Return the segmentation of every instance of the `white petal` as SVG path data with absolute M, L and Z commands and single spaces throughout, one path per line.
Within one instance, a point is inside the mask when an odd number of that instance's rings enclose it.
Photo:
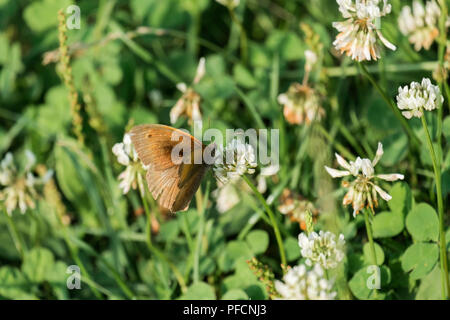
M 383 146 L 382 146 L 381 142 L 378 143 L 378 147 L 376 153 L 376 154 L 372 162 L 372 166 L 375 167 L 375 166 L 378 162 L 382 156 L 384 152 L 383 150 Z
M 183 93 L 187 90 L 187 85 L 184 83 L 178 83 L 176 86 L 178 89 L 179 90 Z
M 351 169 L 351 167 L 349 163 L 341 156 L 337 153 L 335 153 L 336 158 L 339 165 L 344 168 L 350 171 Z
M 384 45 L 388 48 L 394 51 L 396 50 L 396 46 L 391 43 L 385 38 L 384 37 L 380 31 L 378 30 L 377 29 L 377 34 Z
M 378 186 L 376 185 L 374 185 L 374 187 L 378 194 L 386 201 L 388 201 L 392 199 L 392 197 L 386 192 Z
M 350 172 L 348 171 L 344 171 L 338 170 L 325 166 L 325 168 L 330 175 L 331 176 L 334 178 L 342 177 L 350 175 Z
M 205 74 L 205 59 L 203 56 L 201 59 L 200 57 L 199 65 L 198 65 L 195 78 L 193 82 L 195 84 L 199 82 L 203 77 Z
M 404 175 L 400 174 L 380 174 L 375 177 L 377 177 L 384 180 L 389 181 L 403 180 L 404 179 Z

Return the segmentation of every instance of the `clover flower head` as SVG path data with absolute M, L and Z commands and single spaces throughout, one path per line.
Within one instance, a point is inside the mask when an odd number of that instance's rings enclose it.
M 224 184 L 228 183 L 230 181 L 234 181 L 238 178 L 246 173 L 253 174 L 257 165 L 255 152 L 253 146 L 244 142 L 238 138 L 235 138 L 223 149 L 222 145 L 218 147 L 216 160 L 213 168 L 214 174 L 217 180 Z
M 302 255 L 306 260 L 306 264 L 310 266 L 317 263 L 324 269 L 329 269 L 336 268 L 339 262 L 343 259 L 344 255 L 343 249 L 345 242 L 343 233 L 342 235 L 341 233 L 336 241 L 336 235 L 328 231 L 324 232 L 319 230 L 320 233 L 312 232 L 307 235 L 304 233 L 299 234 L 298 240 Z
M 284 106 L 283 113 L 286 120 L 287 121 L 292 124 L 301 124 L 305 121 L 308 125 L 315 120 L 320 121 L 323 117 L 325 113 L 324 109 L 320 106 L 320 98 L 317 92 L 312 88 L 305 84 L 293 83 L 289 88 L 287 92 L 279 95 L 278 98 L 278 103 Z
M 36 207 L 35 202 L 40 196 L 36 188 L 43 185 L 49 180 L 53 173 L 50 169 L 43 177 L 36 177 L 33 172 L 36 162 L 36 157 L 31 151 L 27 150 L 25 152 L 25 161 L 21 166 L 17 166 L 14 158 L 12 154 L 8 152 L 0 164 L 0 202 L 4 202 L 5 207 L 8 214 L 11 215 L 14 210 L 18 208 L 23 215 L 28 209 L 33 209 Z
M 289 269 L 287 273 L 283 277 L 283 281 L 275 280 L 275 288 L 280 297 L 275 299 L 286 300 L 334 300 L 336 296 L 336 292 L 333 291 L 333 281 L 327 280 L 323 269 L 317 264 L 309 271 L 306 266 L 302 264 Z
M 357 61 L 376 60 L 380 58 L 380 47 L 377 40 L 379 40 L 388 48 L 396 51 L 396 47 L 385 38 L 381 32 L 379 24 L 380 18 L 390 13 L 391 7 L 387 0 L 337 0 L 341 14 L 347 20 L 339 22 L 333 22 L 333 27 L 340 32 L 333 43 L 336 49 Z
M 149 169 L 141 163 L 139 159 L 136 151 L 132 143 L 130 135 L 126 133 L 123 138 L 123 142 L 115 144 L 112 149 L 113 154 L 117 157 L 117 161 L 122 165 L 127 167 L 118 177 L 119 181 L 119 188 L 122 189 L 123 194 L 127 194 L 131 188 L 135 190 L 138 186 L 142 196 L 145 192 L 144 175 L 144 170 Z
M 404 175 L 395 173 L 393 174 L 375 174 L 374 168 L 382 156 L 383 154 L 383 147 L 381 143 L 378 143 L 377 153 L 372 161 L 366 158 L 362 159 L 359 157 L 354 161 L 347 162 L 343 157 L 336 153 L 335 155 L 339 165 L 346 170 L 338 170 L 325 166 L 325 168 L 330 175 L 334 178 L 349 176 L 355 177 L 356 179 L 350 182 L 347 181 L 343 182 L 343 186 L 349 189 L 343 200 L 344 205 L 352 204 L 353 210 L 353 216 L 357 215 L 362 208 L 369 207 L 374 214 L 374 207 L 378 206 L 377 194 L 387 202 L 393 198 L 373 181 L 379 179 L 392 182 L 398 180 L 404 180 Z
M 417 52 L 422 49 L 428 50 L 434 41 L 439 35 L 438 22 L 441 12 L 439 5 L 437 4 L 435 0 L 427 1 L 425 7 L 420 0 L 414 0 L 412 7 L 408 6 L 403 7 L 399 16 L 398 21 L 399 28 L 403 35 L 407 36 L 411 44 L 414 44 L 414 48 Z
M 201 97 L 193 88 L 192 86 L 188 87 L 185 83 L 178 83 L 177 88 L 183 93 L 180 98 L 172 108 L 170 112 L 170 120 L 172 124 L 176 123 L 179 117 L 183 115 L 187 117 L 190 123 L 203 120 L 202 119 L 200 108 Z M 205 66 L 205 58 L 202 57 L 199 62 L 194 80 L 193 81 L 192 85 L 198 84 L 204 76 L 206 71 Z
M 405 110 L 401 113 L 408 119 L 415 117 L 421 118 L 424 109 L 430 111 L 436 109 L 443 103 L 444 99 L 440 92 L 439 87 L 431 83 L 430 79 L 427 78 L 423 78 L 421 83 L 415 82 L 411 82 L 410 86 L 399 87 L 397 97 L 397 105 L 400 110 Z
M 280 200 L 280 204 L 278 207 L 278 211 L 283 214 L 288 216 L 291 221 L 299 223 L 301 230 L 307 230 L 307 218 L 308 212 L 311 213 L 313 220 L 315 220 L 319 212 L 312 202 L 298 194 L 288 189 L 284 189 L 281 195 Z

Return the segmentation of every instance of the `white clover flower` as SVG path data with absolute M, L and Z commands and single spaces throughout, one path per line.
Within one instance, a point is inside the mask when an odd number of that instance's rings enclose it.
M 411 82 L 410 86 L 399 87 L 397 97 L 397 105 L 400 110 L 407 110 L 401 112 L 408 120 L 414 116 L 420 118 L 423 113 L 423 109 L 430 111 L 436 109 L 443 103 L 444 99 L 440 92 L 439 87 L 431 83 L 430 79 L 426 78 L 423 78 L 421 83 L 415 82 Z
M 192 87 L 188 87 L 185 83 L 178 83 L 177 87 L 183 94 L 182 96 L 176 103 L 172 108 L 170 112 L 170 120 L 172 124 L 176 123 L 179 117 L 183 115 L 187 116 L 190 122 L 194 121 L 194 122 L 202 120 L 200 105 L 201 97 Z M 195 77 L 192 84 L 193 85 L 197 84 L 204 76 L 206 71 L 205 66 L 205 58 L 202 57 L 199 62 L 196 73 Z
M 223 213 L 231 209 L 240 202 L 239 189 L 236 183 L 231 183 L 223 184 L 219 182 L 217 189 L 213 191 L 212 195 L 216 200 L 216 208 L 219 213 Z
M 399 16 L 398 21 L 399 28 L 403 35 L 407 36 L 410 43 L 414 44 L 414 48 L 417 52 L 422 49 L 428 50 L 434 41 L 439 35 L 438 22 L 441 12 L 439 5 L 434 0 L 426 2 L 425 7 L 420 0 L 414 0 L 412 7 L 408 6 L 403 7 Z
M 253 174 L 257 165 L 255 152 L 253 146 L 243 142 L 239 139 L 235 138 L 228 144 L 224 150 L 222 146 L 218 146 L 216 161 L 213 169 L 215 177 L 222 183 L 225 184 L 238 178 L 246 173 Z
M 344 181 L 343 186 L 349 189 L 343 200 L 344 205 L 352 204 L 354 217 L 359 211 L 365 207 L 369 207 L 374 214 L 374 207 L 378 207 L 377 193 L 386 201 L 392 200 L 391 196 L 372 181 L 376 178 L 388 181 L 404 180 L 404 175 L 400 174 L 375 174 L 373 169 L 383 155 L 383 148 L 381 143 L 379 142 L 376 154 L 373 160 L 357 158 L 354 162 L 352 161 L 348 162 L 337 153 L 335 154 L 338 164 L 345 169 L 345 171 L 333 169 L 326 166 L 324 167 L 330 175 L 334 178 L 342 177 L 351 175 L 357 178 L 351 182 Z
M 233 9 L 237 7 L 240 3 L 240 0 L 216 0 L 218 3 L 231 9 Z
M 336 49 L 357 61 L 376 60 L 380 57 L 380 47 L 377 42 L 378 38 L 388 49 L 396 50 L 396 47 L 385 38 L 381 33 L 379 24 L 380 18 L 390 13 L 391 7 L 387 0 L 336 0 L 339 6 L 339 10 L 347 20 L 340 22 L 333 22 L 333 27 L 340 32 L 333 43 Z M 382 8 L 380 5 L 382 1 Z
M 308 125 L 315 120 L 320 121 L 323 117 L 325 113 L 324 109 L 320 106 L 320 98 L 316 91 L 307 85 L 296 83 L 292 83 L 287 92 L 279 95 L 278 98 L 278 103 L 284 106 L 283 113 L 286 121 L 292 124 L 301 124 L 305 121 Z
M 16 165 L 12 154 L 8 152 L 0 164 L 0 183 L 1 187 L 0 192 L 0 202 L 4 203 L 7 212 L 10 216 L 14 210 L 18 208 L 23 215 L 28 209 L 33 209 L 36 207 L 35 202 L 39 197 L 36 187 L 43 185 L 49 180 L 53 173 L 50 169 L 43 177 L 38 178 L 33 174 L 32 170 L 36 163 L 36 156 L 30 151 L 26 149 L 25 154 L 26 160 L 22 168 L 18 168 Z
M 326 279 L 324 272 L 320 265 L 316 264 L 312 270 L 307 270 L 306 265 L 299 265 L 292 268 L 283 276 L 283 281 L 275 280 L 275 288 L 281 297 L 275 299 L 288 300 L 334 300 L 336 296 L 336 292 L 332 291 L 333 287 L 333 282 Z
M 117 157 L 117 161 L 123 165 L 127 168 L 118 176 L 119 182 L 119 188 L 123 190 L 123 194 L 127 194 L 131 188 L 135 190 L 138 186 L 141 194 L 143 196 L 145 191 L 144 174 L 144 170 L 149 169 L 141 163 L 135 150 L 132 144 L 131 138 L 129 134 L 125 134 L 123 138 L 123 142 L 115 144 L 112 149 L 113 154 Z
M 337 240 L 335 234 L 328 231 L 324 232 L 320 230 L 319 234 L 312 232 L 308 235 L 304 233 L 299 234 L 298 239 L 299 245 L 301 249 L 301 253 L 304 258 L 306 258 L 306 264 L 310 266 L 317 263 L 323 268 L 328 269 L 336 268 L 338 264 L 344 257 L 344 253 L 343 249 L 345 242 L 343 234 L 340 234 Z

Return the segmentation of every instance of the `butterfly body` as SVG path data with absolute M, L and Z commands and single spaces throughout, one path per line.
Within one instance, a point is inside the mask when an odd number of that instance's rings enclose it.
M 212 148 L 212 153 L 214 154 L 215 145 L 206 146 L 197 139 L 185 132 L 168 126 L 156 124 L 147 124 L 133 127 L 130 132 L 131 139 L 139 158 L 147 169 L 146 178 L 149 190 L 155 200 L 163 207 L 172 212 L 184 211 L 188 209 L 191 199 L 199 187 L 203 178 L 210 166 L 210 165 L 203 160 L 203 155 L 206 148 Z

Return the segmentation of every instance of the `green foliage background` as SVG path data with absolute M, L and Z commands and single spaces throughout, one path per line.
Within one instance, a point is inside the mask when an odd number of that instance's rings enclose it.
M 331 22 L 341 20 L 336 2 L 327 0 L 242 0 L 237 12 L 248 37 L 248 63 L 243 61 L 239 48 L 239 28 L 231 20 L 226 8 L 211 0 L 187 0 L 75 1 L 81 9 L 81 30 L 68 30 L 68 43 L 87 45 L 70 60 L 82 108 L 84 145 L 80 145 L 73 136 L 68 94 L 55 63 L 42 64 L 44 53 L 58 48 L 57 11 L 75 2 L 54 0 L 20 1 L 0 0 L 0 155 L 10 151 L 19 156 L 24 149 L 33 150 L 39 162 L 54 170 L 53 177 L 71 223 L 67 228 L 59 223 L 52 199 L 40 198 L 36 208 L 22 215 L 17 210 L 12 216 L 27 249 L 22 259 L 9 235 L 6 215 L 0 214 L 0 297 L 6 299 L 179 299 L 268 299 L 266 290 L 245 262 L 254 256 L 272 268 L 279 279 L 282 274 L 277 246 L 272 230 L 256 213 L 264 209 L 251 192 L 242 192 L 240 204 L 222 215 L 216 209 L 214 197 L 210 196 L 203 225 L 194 200 L 188 212 L 165 218 L 159 215 L 160 229 L 153 237 L 153 244 L 169 261 L 148 250 L 145 233 L 147 222 L 138 193 L 133 191 L 125 197 L 118 186 L 117 176 L 122 169 L 110 150 L 132 124 L 149 123 L 170 124 L 169 111 L 180 96 L 175 84 L 181 82 L 191 83 L 200 57 L 206 57 L 206 77 L 195 87 L 203 98 L 202 111 L 205 128 L 257 128 L 262 125 L 280 130 L 281 169 L 276 180 L 268 180 L 268 189 L 264 196 L 275 199 L 271 205 L 276 209 L 282 188 L 288 187 L 314 201 L 321 211 L 316 228 L 345 234 L 347 255 L 342 265 L 331 273 L 335 280 L 339 299 L 368 299 L 371 291 L 365 286 L 370 258 L 362 215 L 352 218 L 351 211 L 340 204 L 345 190 L 326 174 L 323 165 L 333 166 L 334 152 L 348 151 L 349 155 L 373 158 L 378 140 L 383 143 L 385 154 L 376 169 L 383 173 L 398 172 L 405 175 L 405 182 L 381 185 L 394 197 L 389 203 L 382 202 L 373 221 L 382 280 L 381 299 L 440 299 L 440 275 L 438 259 L 438 221 L 435 209 L 436 194 L 430 156 L 425 147 L 425 136 L 419 120 L 409 122 L 423 143 L 422 151 L 411 150 L 401 125 L 375 90 L 351 60 L 333 54 L 332 42 L 336 34 Z M 299 23 L 307 23 L 319 36 L 324 48 L 319 71 L 313 72 L 313 80 L 321 89 L 326 116 L 321 125 L 310 130 L 288 124 L 276 99 L 294 81 L 300 82 L 303 76 L 304 52 L 308 47 Z M 383 34 L 399 48 L 395 52 L 384 51 L 379 62 L 367 65 L 392 98 L 399 86 L 431 76 L 437 61 L 436 44 L 428 51 L 415 52 L 398 30 L 396 20 L 404 1 L 392 0 L 393 10 L 383 21 Z M 280 225 L 289 263 L 293 266 L 302 261 L 297 241 L 299 226 L 275 210 Z M 444 104 L 442 149 L 443 189 L 446 214 L 450 187 L 450 120 L 447 100 Z M 67 265 L 78 265 L 76 255 L 86 268 L 81 290 L 67 290 Z M 155 28 L 159 33 L 102 42 L 108 34 L 132 31 L 140 26 Z M 426 114 L 436 140 L 437 112 Z M 175 126 L 190 128 L 183 118 Z M 182 283 L 174 274 L 173 267 L 181 272 Z M 212 177 L 208 176 L 212 191 L 216 188 Z

